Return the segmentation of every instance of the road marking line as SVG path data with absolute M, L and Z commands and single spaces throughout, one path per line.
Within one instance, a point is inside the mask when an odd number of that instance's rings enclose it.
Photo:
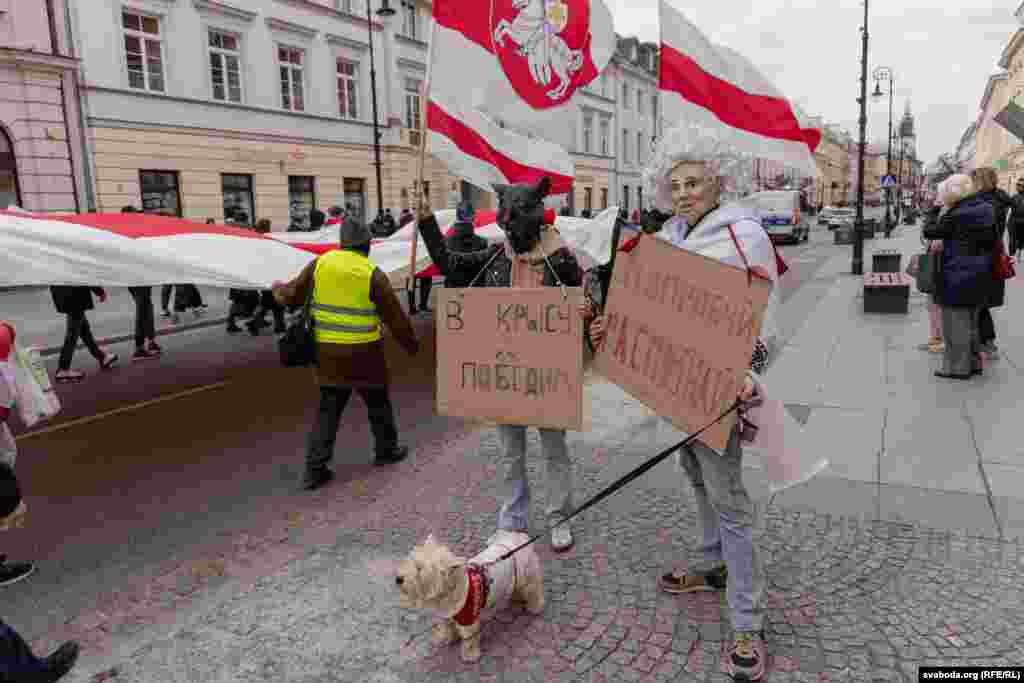
M 154 405 L 226 386 L 230 381 L 225 381 L 195 388 L 177 393 L 118 408 L 98 414 L 77 419 L 35 431 L 29 432 L 15 437 L 15 441 L 17 441 L 55 432 L 93 422 L 101 419 L 147 407 Z

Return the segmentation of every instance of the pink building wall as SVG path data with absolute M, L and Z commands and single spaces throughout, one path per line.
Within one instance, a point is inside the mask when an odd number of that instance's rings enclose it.
M 19 199 L 22 208 L 38 211 L 73 211 L 86 208 L 80 200 L 85 196 L 81 122 L 77 84 L 78 62 L 70 55 L 71 43 L 66 23 L 65 0 L 0 0 L 0 128 L 7 137 L 13 149 Z M 57 40 L 55 51 L 52 36 L 55 32 Z

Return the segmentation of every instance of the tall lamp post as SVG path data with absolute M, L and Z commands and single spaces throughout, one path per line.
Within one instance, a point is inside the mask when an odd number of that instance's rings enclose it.
M 897 175 L 897 220 L 899 220 L 899 216 L 901 216 L 903 211 L 902 193 L 903 187 L 903 178 L 902 174 L 904 161 L 905 144 L 901 128 L 901 134 L 899 138 L 900 154 Z
M 860 106 L 859 131 L 860 135 L 856 219 L 854 247 L 851 268 L 853 275 L 863 275 L 864 234 L 863 230 L 864 212 L 864 193 L 865 159 L 867 112 L 868 49 L 869 43 L 868 21 L 869 15 L 869 0 L 864 0 L 864 24 L 862 28 L 862 46 L 860 95 L 859 102 Z
M 878 67 L 873 73 L 876 84 L 876 89 L 872 94 L 873 98 L 878 99 L 885 96 L 880 87 L 881 82 L 888 81 L 889 87 L 889 112 L 887 158 L 886 175 L 892 176 L 892 145 L 893 133 L 892 129 L 893 115 L 893 98 L 895 77 L 891 69 L 887 67 Z M 892 219 L 890 206 L 891 202 L 891 188 L 885 188 L 886 213 L 885 222 L 886 234 L 890 232 Z
M 373 40 L 373 29 L 371 11 L 372 0 L 366 0 L 368 39 L 370 63 L 370 79 L 373 122 L 373 143 L 375 159 L 377 192 L 378 196 L 378 216 L 382 216 L 384 212 L 383 203 L 381 150 L 381 133 L 379 127 Z M 381 6 L 376 12 L 377 16 L 384 17 L 391 17 L 397 12 L 389 6 L 389 0 L 381 0 Z

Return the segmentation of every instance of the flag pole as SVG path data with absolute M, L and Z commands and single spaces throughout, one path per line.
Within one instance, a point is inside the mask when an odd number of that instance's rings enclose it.
M 419 142 L 419 147 L 417 191 L 417 211 L 413 225 L 412 246 L 410 256 L 410 269 L 407 281 L 407 296 L 410 313 L 415 312 L 415 280 L 418 242 L 419 238 L 419 218 L 425 208 L 424 178 L 425 171 L 426 142 L 428 133 L 427 116 L 433 61 L 433 43 L 436 25 L 436 21 L 432 18 L 428 40 L 428 58 L 423 95 L 420 100 L 421 122 L 421 134 Z M 427 302 L 421 302 L 425 309 Z

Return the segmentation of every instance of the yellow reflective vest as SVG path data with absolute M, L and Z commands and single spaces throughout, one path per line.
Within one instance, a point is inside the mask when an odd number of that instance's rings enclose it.
M 381 339 L 381 321 L 374 304 L 370 298 L 371 281 L 375 266 L 368 258 L 356 252 L 345 250 L 335 250 L 319 256 L 314 273 L 314 292 L 311 307 L 314 334 L 317 342 L 324 343 L 349 345 L 370 343 Z

